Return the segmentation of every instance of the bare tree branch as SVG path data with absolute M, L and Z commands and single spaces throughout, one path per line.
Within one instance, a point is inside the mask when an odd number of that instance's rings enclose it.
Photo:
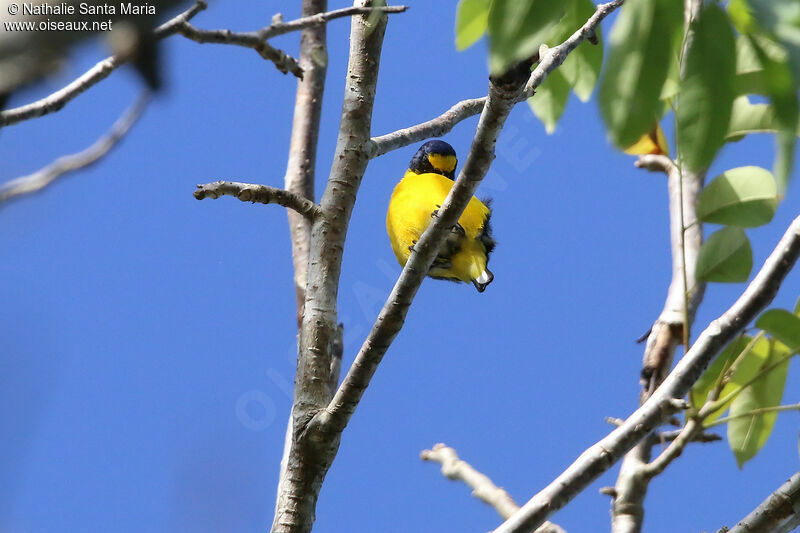
M 437 117 L 423 123 L 377 137 L 372 138 L 369 149 L 369 156 L 373 158 L 384 154 L 390 151 L 404 147 L 432 137 L 440 137 L 451 131 L 454 126 L 466 119 L 482 112 L 486 102 L 486 97 L 462 100 L 451 107 L 448 111 Z
M 210 183 L 197 185 L 197 189 L 194 193 L 194 197 L 199 200 L 207 198 L 217 199 L 222 196 L 233 196 L 244 202 L 268 204 L 276 204 L 293 210 L 311 220 L 320 215 L 320 209 L 315 203 L 303 197 L 282 189 L 263 185 L 225 181 L 218 181 Z
M 235 33 L 228 30 L 200 30 L 189 24 L 189 20 L 208 6 L 205 0 L 198 0 L 191 8 L 156 28 L 153 33 L 158 40 L 180 33 L 197 42 L 212 42 L 234 44 L 254 49 L 264 58 L 274 62 L 280 71 L 285 73 L 289 71 L 302 78 L 302 69 L 294 58 L 270 46 L 265 40 L 275 36 L 322 24 L 332 19 L 377 10 L 388 13 L 404 12 L 408 6 L 389 6 L 374 8 L 346 8 L 302 18 L 288 22 L 278 21 L 256 32 Z M 0 127 L 12 125 L 22 121 L 43 116 L 61 109 L 70 101 L 88 89 L 109 76 L 115 69 L 127 62 L 128 58 L 116 54 L 103 60 L 63 88 L 37 101 L 15 108 L 0 112 Z
M 108 132 L 88 148 L 78 153 L 62 157 L 38 171 L 30 175 L 17 178 L 0 185 L 0 204 L 14 198 L 39 191 L 46 187 L 59 178 L 77 170 L 84 169 L 95 163 L 108 153 L 127 133 L 142 114 L 149 100 L 147 93 L 143 93 L 131 107 L 116 121 Z
M 449 479 L 463 482 L 474 491 L 471 494 L 496 510 L 505 520 L 520 508 L 505 490 L 495 485 L 489 477 L 478 471 L 468 463 L 459 458 L 456 450 L 441 443 L 437 443 L 432 450 L 423 450 L 420 455 L 422 460 L 440 463 L 442 474 Z M 562 528 L 549 522 L 545 522 L 542 526 L 537 529 L 535 533 L 565 533 Z
M 313 201 L 315 197 L 314 186 L 315 169 L 321 114 L 328 60 L 326 39 L 327 27 L 324 23 L 302 27 L 300 43 L 300 65 L 305 73 L 304 77 L 298 81 L 286 174 L 284 180 L 284 187 L 288 191 Z M 309 253 L 311 241 L 311 223 L 307 218 L 289 210 L 288 217 L 291 238 L 295 288 L 297 304 L 297 323 L 299 328 L 301 324 L 305 301 Z M 326 14 L 327 0 L 304 0 L 302 11 L 303 16 L 299 21 L 312 19 Z
M 408 6 L 383 6 L 379 7 L 352 7 L 306 16 L 290 22 L 283 22 L 278 15 L 271 25 L 253 32 L 233 32 L 229 30 L 200 30 L 187 22 L 181 25 L 178 32 L 184 36 L 198 43 L 211 43 L 235 45 L 253 49 L 262 57 L 273 62 L 278 70 L 285 74 L 290 72 L 299 78 L 303 77 L 303 69 L 297 60 L 267 43 L 267 39 L 290 32 L 312 27 L 318 27 L 333 19 L 360 14 L 368 14 L 376 11 L 383 13 L 398 13 L 407 10 Z
M 127 62 L 127 58 L 118 54 L 109 57 L 99 62 L 85 73 L 63 88 L 42 99 L 19 107 L 0 112 L 0 127 L 11 125 L 28 119 L 40 117 L 59 110 L 64 107 L 67 103 L 88 89 L 109 76 L 116 68 Z M 154 34 L 159 40 L 173 35 L 181 24 L 185 23 L 207 7 L 206 2 L 201 0 L 197 2 L 190 8 L 179 15 L 159 26 L 154 30 Z
M 303 70 L 296 59 L 281 50 L 274 47 L 261 37 L 259 32 L 243 32 L 239 33 L 228 30 L 205 30 L 199 29 L 186 22 L 178 27 L 178 33 L 191 40 L 200 44 L 205 44 L 209 43 L 234 45 L 252 49 L 258 53 L 262 58 L 272 62 L 279 71 L 284 74 L 290 72 L 298 78 L 303 78 Z
M 762 532 L 779 533 L 789 533 L 800 525 L 800 472 L 796 473 L 749 514 L 731 529 L 723 528 L 718 533 L 758 533 Z
M 300 65 L 305 75 L 298 80 L 287 168 L 283 185 L 287 191 L 312 201 L 315 197 L 314 180 L 319 131 L 328 60 L 327 49 L 327 25 L 321 24 L 302 28 L 300 42 Z M 299 333 L 304 313 L 308 272 L 309 253 L 311 244 L 311 220 L 289 209 L 287 210 L 292 248 L 299 351 Z M 284 492 L 293 437 L 293 409 L 289 412 L 276 494 L 275 513 L 277 517 L 281 496 Z M 305 18 L 325 12 L 327 8 L 327 0 L 303 0 L 302 13 Z M 341 343 L 332 351 L 331 390 L 338 384 L 343 348 Z
M 338 18 L 356 15 L 369 15 L 375 13 L 383 13 L 388 14 L 405 12 L 409 7 L 403 5 L 393 6 L 387 6 L 354 6 L 308 15 L 304 12 L 304 16 L 289 22 L 283 22 L 278 14 L 270 25 L 258 31 L 262 39 L 267 39 L 287 33 L 321 25 L 331 20 Z
M 333 354 L 340 332 L 337 322 L 336 302 L 345 236 L 358 189 L 368 162 L 364 149 L 370 138 L 370 128 L 381 49 L 387 18 L 384 13 L 377 17 L 355 16 L 352 20 L 349 63 L 337 147 L 328 183 L 320 203 L 321 215 L 316 218 L 312 226 L 305 308 L 300 333 L 298 366 L 293 411 L 293 438 L 272 532 L 308 532 L 314 522 L 316 502 L 322 482 L 338 450 L 340 435 L 321 431 L 321 426 L 309 422 L 329 403 L 331 392 L 331 370 L 334 366 Z M 371 7 L 370 0 L 357 0 L 357 7 Z
M 668 402 L 675 398 L 683 397 L 713 359 L 772 301 L 783 280 L 800 256 L 800 216 L 792 223 L 779 243 L 745 291 L 725 313 L 709 325 L 652 396 L 619 427 L 588 449 L 571 465 L 549 485 L 527 502 L 517 513 L 495 530 L 495 533 L 522 533 L 535 528 L 551 514 L 565 505 L 602 473 L 607 470 L 625 453 L 663 421 L 671 412 Z

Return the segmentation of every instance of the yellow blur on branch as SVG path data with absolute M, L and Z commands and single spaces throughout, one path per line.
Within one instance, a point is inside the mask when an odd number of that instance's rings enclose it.
M 663 131 L 658 122 L 653 127 L 636 142 L 623 151 L 629 155 L 661 154 L 669 156 L 669 148 Z

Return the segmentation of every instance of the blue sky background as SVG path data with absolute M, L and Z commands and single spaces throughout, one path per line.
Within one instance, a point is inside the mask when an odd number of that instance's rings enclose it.
M 40 194 L 0 207 L 0 401 L 0 533 L 96 532 L 263 532 L 270 523 L 295 367 L 295 306 L 286 215 L 280 207 L 243 204 L 231 198 L 198 202 L 191 196 L 196 184 L 222 178 L 282 185 L 296 83 L 248 49 L 195 43 L 173 36 L 163 46 L 168 86 L 121 145 L 94 168 L 68 177 Z M 670 274 L 665 177 L 633 168 L 633 160 L 608 145 L 595 103 L 583 104 L 573 97 L 555 134 L 548 137 L 523 103 L 512 113 L 498 143 L 498 157 L 479 194 L 493 197 L 497 247 L 491 262 L 496 281 L 481 295 L 470 286 L 427 280 L 348 429 L 320 497 L 315 532 L 489 531 L 501 521 L 496 514 L 417 457 L 421 450 L 443 440 L 523 503 L 609 430 L 605 416 L 625 417 L 636 407 L 642 346 L 634 343 L 660 312 Z M 373 123 L 374 135 L 430 119 L 460 99 L 485 95 L 487 80 L 485 44 L 459 54 L 452 45 L 455 2 L 412 2 L 408 13 L 392 16 L 386 35 Z M 740 472 L 726 443 L 693 446 L 649 487 L 646 532 L 711 531 L 734 523 L 798 469 L 798 416 L 786 412 L 762 452 Z M 345 327 L 345 365 L 349 365 L 399 272 L 383 224 L 388 198 L 417 146 L 390 153 L 370 162 L 353 215 L 341 278 L 340 311 Z M 0 131 L 0 180 L 12 179 L 92 144 L 135 98 L 141 83 L 129 69 L 122 69 L 54 114 Z M 323 191 L 335 145 L 347 57 L 349 22 L 345 18 L 329 23 L 329 68 L 318 160 L 317 191 Z M 299 2 L 219 1 L 193 21 L 200 27 L 251 30 L 265 25 L 278 10 L 288 19 L 299 15 Z M 596 489 L 614 483 L 615 467 L 553 518 L 570 532 L 608 530 L 609 500 Z M 799 209 L 800 180 L 794 180 L 771 225 L 749 231 L 759 266 Z M 710 174 L 748 163 L 772 168 L 773 138 L 761 135 L 725 148 Z M 19 105 L 55 91 L 107 54 L 100 45 L 81 48 L 64 73 L 15 97 L 9 105 Z M 710 285 L 694 329 L 699 331 L 733 302 L 744 285 Z M 446 139 L 464 157 L 478 119 L 465 120 Z M 792 272 L 775 303 L 790 308 L 800 293 L 800 273 Z M 785 403 L 800 401 L 796 361 L 791 368 Z M 296 54 L 298 34 L 288 34 L 272 42 Z

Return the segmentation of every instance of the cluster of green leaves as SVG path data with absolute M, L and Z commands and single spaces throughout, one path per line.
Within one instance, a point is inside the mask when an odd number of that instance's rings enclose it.
M 627 148 L 648 131 L 671 108 L 675 110 L 678 151 L 682 165 L 691 170 L 706 169 L 726 142 L 735 142 L 750 133 L 774 133 L 779 138 L 775 167 L 779 191 L 783 191 L 790 172 L 798 123 L 798 88 L 800 77 L 800 4 L 793 0 L 731 0 L 724 9 L 714 2 L 707 3 L 691 26 L 691 39 L 684 31 L 682 3 L 669 0 L 643 0 L 623 5 L 610 37 L 611 48 L 599 91 L 600 109 L 611 139 L 620 148 Z M 761 95 L 769 99 L 769 104 L 751 104 L 747 94 Z
M 595 11 L 595 4 L 590 0 L 460 0 L 457 7 L 456 24 L 456 47 L 460 50 L 468 48 L 488 33 L 490 51 L 489 55 L 490 69 L 495 73 L 504 72 L 510 65 L 535 55 L 542 44 L 553 46 L 560 44 L 582 26 Z M 581 45 L 570 54 L 560 68 L 552 72 L 537 89 L 536 96 L 528 100 L 533 112 L 544 124 L 548 133 L 552 133 L 565 108 L 571 90 L 582 101 L 588 101 L 599 77 L 603 59 L 603 49 L 600 35 L 598 30 L 595 44 Z
M 755 323 L 760 330 L 753 336 L 743 335 L 727 347 L 694 385 L 690 397 L 695 413 L 703 413 L 703 424 L 707 427 L 727 423 L 728 442 L 740 467 L 756 455 L 766 442 L 772 431 L 779 410 L 794 409 L 800 410 L 800 404 L 782 407 L 781 403 L 790 359 L 800 351 L 800 299 L 793 313 L 783 309 L 771 309 L 762 314 Z M 720 418 L 727 411 L 728 417 Z

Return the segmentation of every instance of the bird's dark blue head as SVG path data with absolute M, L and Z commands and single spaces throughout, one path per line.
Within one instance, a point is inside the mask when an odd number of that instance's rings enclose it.
M 457 160 L 456 153 L 452 146 L 445 142 L 440 140 L 433 140 L 425 143 L 421 146 L 413 157 L 409 165 L 409 170 L 415 174 L 432 173 L 436 173 L 444 176 L 450 179 L 454 179 Z

